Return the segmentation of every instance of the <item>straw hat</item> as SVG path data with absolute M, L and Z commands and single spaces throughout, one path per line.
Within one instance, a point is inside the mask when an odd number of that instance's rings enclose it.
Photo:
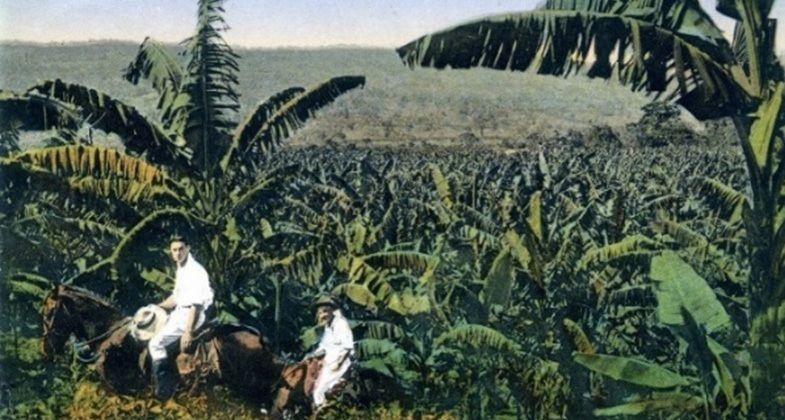
M 149 341 L 158 332 L 163 328 L 166 323 L 168 317 L 166 311 L 157 305 L 149 305 L 139 309 L 135 314 L 129 327 L 132 336 L 138 341 Z
M 311 306 L 314 310 L 321 306 L 328 306 L 334 309 L 338 309 L 338 305 L 336 301 L 332 296 L 328 295 L 320 295 L 314 302 Z

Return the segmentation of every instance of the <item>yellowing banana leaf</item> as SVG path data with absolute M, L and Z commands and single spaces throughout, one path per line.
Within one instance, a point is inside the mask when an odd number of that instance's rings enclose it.
M 606 262 L 620 258 L 634 256 L 651 254 L 653 250 L 659 248 L 659 243 L 643 235 L 637 234 L 623 238 L 621 241 L 588 251 L 581 259 L 578 264 L 578 269 L 585 269 L 591 264 L 597 262 Z
M 541 209 L 542 205 L 542 191 L 537 191 L 529 198 L 529 212 L 527 220 L 532 231 L 539 242 L 542 243 L 544 234 L 544 226 Z
M 431 308 L 430 301 L 426 295 L 415 295 L 410 291 L 407 290 L 401 293 L 393 293 L 390 297 L 387 303 L 387 308 L 401 315 L 406 316 L 415 315 L 421 313 L 430 312 Z
M 465 345 L 478 348 L 486 348 L 501 351 L 516 353 L 521 351 L 520 345 L 507 337 L 501 332 L 492 328 L 476 324 L 467 324 L 454 327 L 437 337 L 435 341 L 438 344 L 444 344 Z
M 333 293 L 337 295 L 344 295 L 346 296 L 355 303 L 372 311 L 376 309 L 376 297 L 365 285 L 354 283 L 344 283 L 334 288 Z
M 690 394 L 682 393 L 664 393 L 649 399 L 639 400 L 607 408 L 596 409 L 592 412 L 597 416 L 610 416 L 633 415 L 665 410 L 682 414 L 696 409 L 702 406 L 703 400 L 699 397 Z
M 439 167 L 434 164 L 429 165 L 431 174 L 437 190 L 439 196 L 441 200 L 443 205 L 448 209 L 452 208 L 453 204 L 453 201 L 449 183 L 447 179 L 443 174 Z
M 572 336 L 578 352 L 585 354 L 595 354 L 596 352 L 594 347 L 588 337 L 580 326 L 575 322 L 568 318 L 563 319 L 563 325 Z
M 752 150 L 759 168 L 763 169 L 768 161 L 771 148 L 774 142 L 778 120 L 782 119 L 781 110 L 783 99 L 785 92 L 785 83 L 779 83 L 773 95 L 766 101 L 762 103 L 756 114 L 757 118 L 752 125 L 749 139 Z
M 633 358 L 601 354 L 574 353 L 573 356 L 576 362 L 595 372 L 608 376 L 614 379 L 648 387 L 662 389 L 680 386 L 686 386 L 690 384 L 688 378 L 653 363 Z

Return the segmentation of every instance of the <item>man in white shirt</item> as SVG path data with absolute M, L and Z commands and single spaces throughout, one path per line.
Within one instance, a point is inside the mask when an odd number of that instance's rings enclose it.
M 152 363 L 156 397 L 162 400 L 170 399 L 175 390 L 176 380 L 167 365 L 167 354 L 166 347 L 179 339 L 181 352 L 188 350 L 192 342 L 193 332 L 205 322 L 205 312 L 213 302 L 213 292 L 210 286 L 209 277 L 203 266 L 196 261 L 190 253 L 190 247 L 184 237 L 178 236 L 171 240 L 169 249 L 171 256 L 177 267 L 175 279 L 175 284 L 172 294 L 157 306 L 167 310 L 172 310 L 163 329 L 149 341 L 148 348 Z
M 335 302 L 328 295 L 316 300 L 316 317 L 319 325 L 325 327 L 318 348 L 313 352 L 313 357 L 322 357 L 321 369 L 314 383 L 312 392 L 313 404 L 317 410 L 326 402 L 325 394 L 337 384 L 348 370 L 352 362 L 353 348 L 353 336 L 350 326 Z

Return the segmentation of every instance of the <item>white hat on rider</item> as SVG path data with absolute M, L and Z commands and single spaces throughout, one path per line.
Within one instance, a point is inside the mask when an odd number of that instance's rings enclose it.
M 131 335 L 138 341 L 149 341 L 159 331 L 163 328 L 167 320 L 167 314 L 164 309 L 156 305 L 149 305 L 138 309 L 129 325 Z

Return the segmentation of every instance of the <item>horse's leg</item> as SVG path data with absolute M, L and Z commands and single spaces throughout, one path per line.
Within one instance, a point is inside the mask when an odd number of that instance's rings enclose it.
M 103 383 L 109 388 L 121 394 L 129 394 L 137 392 L 145 388 L 147 384 L 145 372 L 139 368 L 138 362 L 141 349 L 125 328 L 120 328 L 103 341 L 98 348 L 98 357 L 95 367 Z
M 299 363 L 287 366 L 281 371 L 280 379 L 281 385 L 278 390 L 272 407 L 271 416 L 274 419 L 281 418 L 285 409 L 289 407 L 293 396 L 297 394 L 304 394 L 304 384 L 307 373 L 307 368 L 305 363 Z M 305 395 L 300 395 L 304 397 Z
M 318 379 L 323 366 L 322 359 L 309 359 L 306 363 L 306 373 L 304 377 L 304 381 L 303 386 L 304 394 L 310 398 L 312 398 L 314 388 L 316 383 Z
M 288 406 L 289 402 L 290 394 L 294 391 L 286 386 L 281 386 L 278 390 L 276 397 L 274 401 L 270 415 L 272 419 L 278 419 L 282 418 L 284 409 Z
M 181 353 L 175 358 L 177 367 L 181 380 L 181 382 L 188 390 L 189 395 L 194 395 L 196 391 L 201 384 L 206 383 L 211 372 L 210 353 L 210 349 L 213 345 L 212 341 L 208 342 L 201 342 L 197 344 L 193 354 Z

